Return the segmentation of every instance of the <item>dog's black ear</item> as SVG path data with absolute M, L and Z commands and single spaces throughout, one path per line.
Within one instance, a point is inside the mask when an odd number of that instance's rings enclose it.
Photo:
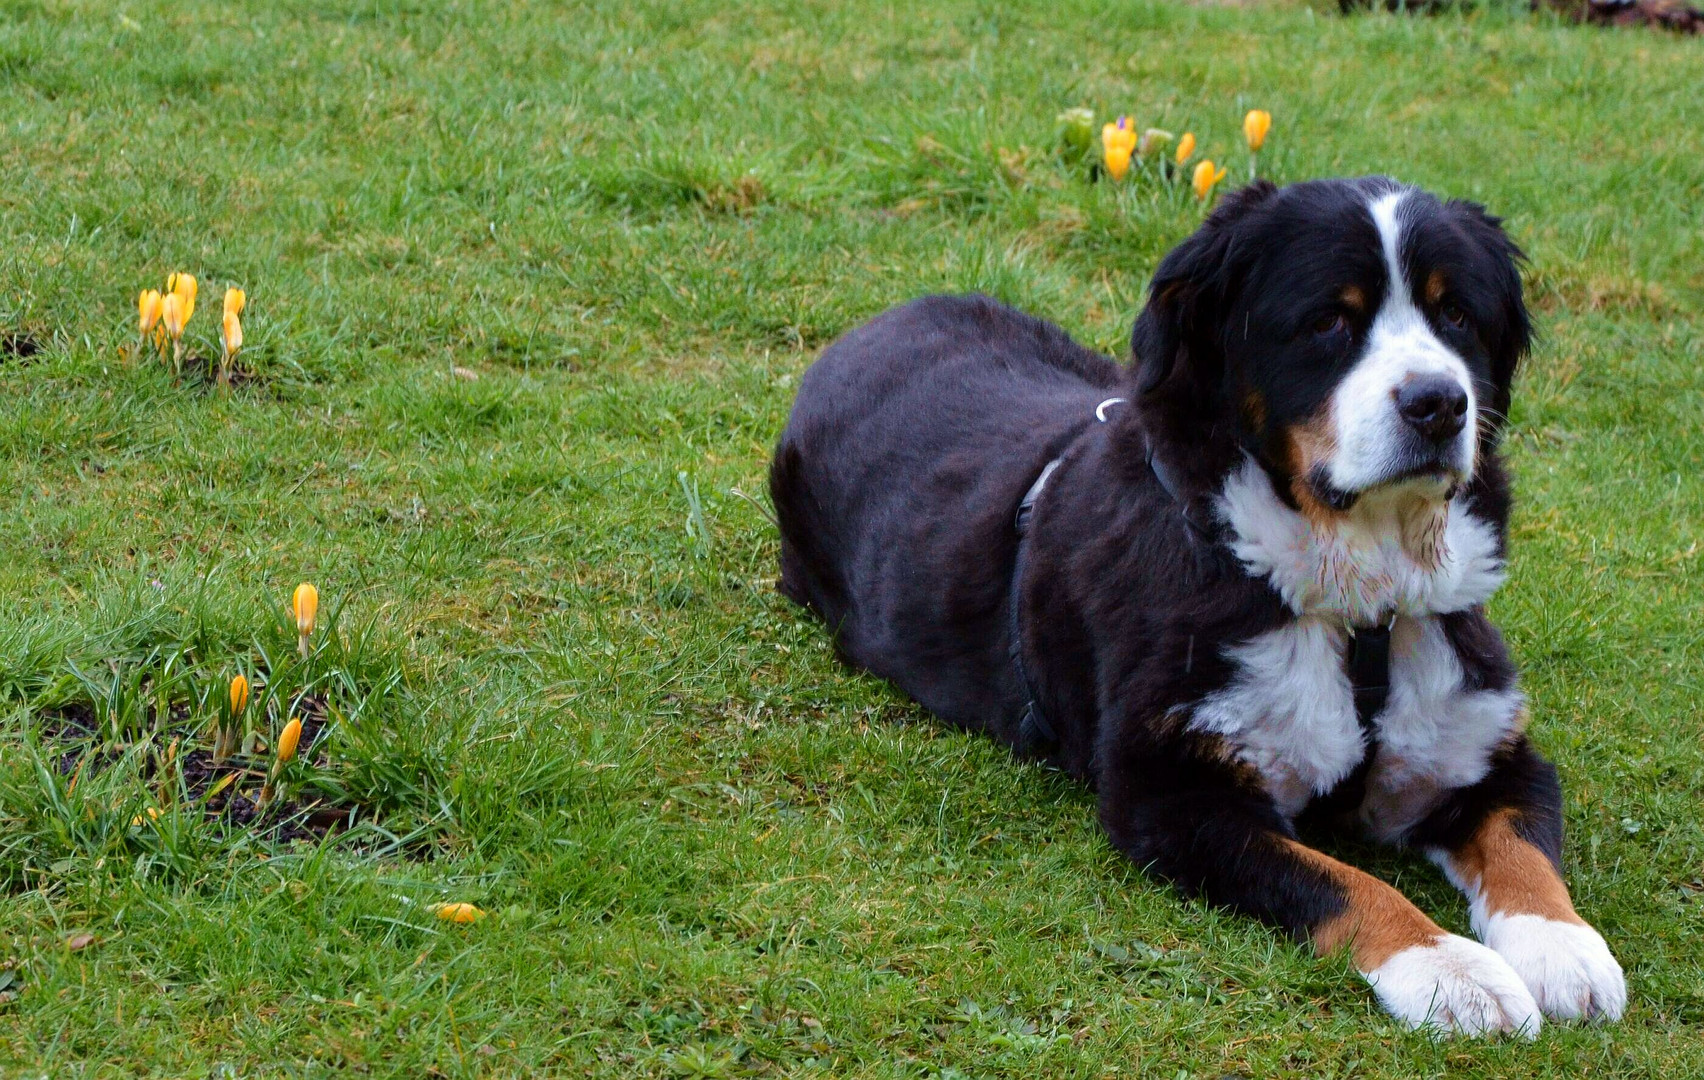
M 1191 354 L 1207 347 L 1206 335 L 1214 329 L 1217 311 L 1231 285 L 1231 257 L 1238 224 L 1278 190 L 1270 181 L 1258 180 L 1226 196 L 1195 233 L 1165 256 L 1153 277 L 1147 303 L 1134 326 L 1131 343 L 1138 392 L 1147 395 L 1162 385 L 1182 363 L 1203 358 Z
M 1463 200 L 1452 200 L 1445 205 L 1480 248 L 1485 262 L 1475 270 L 1482 277 L 1484 294 L 1496 299 L 1496 317 L 1482 329 L 1491 362 L 1494 394 L 1490 403 L 1497 417 L 1506 417 L 1509 406 L 1512 384 L 1519 361 L 1530 349 L 1533 333 L 1530 317 L 1524 301 L 1520 267 L 1526 260 L 1525 254 L 1504 230 L 1501 219 L 1491 214 L 1480 204 Z

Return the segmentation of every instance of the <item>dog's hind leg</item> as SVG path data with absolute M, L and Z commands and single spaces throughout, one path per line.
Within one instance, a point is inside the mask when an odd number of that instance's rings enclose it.
M 1472 1034 L 1508 1031 L 1533 1036 L 1541 1024 L 1540 1008 L 1518 974 L 1492 948 L 1444 931 L 1391 885 L 1299 843 L 1271 801 L 1246 790 L 1219 788 L 1174 792 L 1124 805 L 1103 801 L 1102 816 L 1114 843 L 1133 859 L 1190 893 L 1253 916 L 1310 942 L 1322 954 L 1345 948 L 1388 1011 L 1411 1026 L 1429 1026 Z
M 1576 913 L 1561 873 L 1562 822 L 1561 791 L 1554 767 L 1540 757 L 1522 736 L 1494 758 L 1490 774 L 1478 784 L 1458 791 L 1412 833 L 1409 841 L 1424 846 L 1470 900 L 1474 932 L 1518 972 L 1547 1016 L 1619 1020 L 1626 1004 L 1625 976 L 1601 935 Z

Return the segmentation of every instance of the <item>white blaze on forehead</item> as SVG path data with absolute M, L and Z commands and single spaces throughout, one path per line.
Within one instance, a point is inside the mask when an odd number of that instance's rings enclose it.
M 1471 475 L 1475 463 L 1477 402 L 1472 379 L 1462 358 L 1437 338 L 1425 316 L 1414 303 L 1412 285 L 1404 271 L 1401 250 L 1404 205 L 1413 193 L 1409 188 L 1380 192 L 1367 207 L 1379 237 L 1389 283 L 1369 330 L 1363 354 L 1332 395 L 1332 414 L 1336 446 L 1327 467 L 1328 479 L 1338 490 L 1357 492 L 1384 481 L 1401 468 L 1400 448 L 1408 433 L 1396 406 L 1394 392 L 1408 379 L 1432 375 L 1453 377 L 1467 393 L 1469 422 L 1457 438 L 1451 465 L 1465 477 Z
M 1410 285 L 1400 259 L 1400 243 L 1401 223 L 1397 211 L 1410 193 L 1406 190 L 1399 189 L 1382 195 L 1368 207 L 1378 231 L 1387 273 L 1390 279 L 1392 296 L 1386 301 L 1399 296 L 1412 307 Z

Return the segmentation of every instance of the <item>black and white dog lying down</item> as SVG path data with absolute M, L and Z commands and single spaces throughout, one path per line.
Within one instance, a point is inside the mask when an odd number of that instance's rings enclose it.
M 1522 734 L 1528 714 L 1508 652 L 1483 607 L 1503 579 L 1510 493 L 1497 448 L 1517 362 L 1530 343 L 1515 246 L 1483 208 L 1375 178 L 1250 186 L 1227 197 L 1196 233 L 1162 260 L 1134 329 L 1129 369 L 1075 344 L 1062 330 L 982 297 L 929 297 L 888 312 L 837 341 L 804 375 L 769 481 L 782 535 L 780 589 L 826 621 L 845 660 L 893 682 L 938 716 L 1052 763 L 1094 787 L 1110 841 L 1133 860 L 1188 892 L 1259 918 L 1326 952 L 1345 947 L 1389 1012 L 1407 1023 L 1468 1032 L 1537 1032 L 1542 1018 L 1619 1018 L 1625 1004 L 1624 975 L 1599 934 L 1576 914 L 1561 874 L 1562 816 L 1558 774 Z M 1443 930 L 1391 885 L 1299 842 L 1295 823 L 1303 817 L 1425 850 L 1470 900 L 1475 942 Z

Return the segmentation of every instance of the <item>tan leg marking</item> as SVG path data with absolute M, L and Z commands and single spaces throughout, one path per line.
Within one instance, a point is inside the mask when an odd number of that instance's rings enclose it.
M 1520 836 L 1515 827 L 1515 811 L 1503 810 L 1489 815 L 1474 836 L 1462 847 L 1447 854 L 1454 874 L 1470 888 L 1476 882 L 1488 914 L 1530 914 L 1579 925 L 1586 925 L 1574 909 L 1565 882 L 1545 854 Z
M 1314 927 L 1310 938 L 1317 952 L 1323 955 L 1347 946 L 1357 969 L 1363 972 L 1374 971 L 1393 955 L 1411 947 L 1430 944 L 1445 935 L 1443 930 L 1394 887 L 1360 870 L 1293 841 L 1288 841 L 1297 857 L 1329 876 L 1342 891 L 1347 900 L 1345 912 Z

